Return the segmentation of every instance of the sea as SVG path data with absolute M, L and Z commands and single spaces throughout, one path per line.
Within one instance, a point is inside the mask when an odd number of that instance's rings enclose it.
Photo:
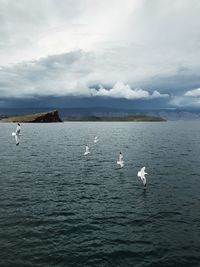
M 39 124 L 35 123 L 21 124 L 21 135 L 20 145 L 16 146 L 12 133 L 17 128 L 15 123 L 0 123 L 0 267 L 15 266 L 42 266 L 93 267 L 97 266 L 170 267 L 187 267 L 200 266 L 200 122 L 184 121 L 167 122 L 72 122 Z M 146 191 L 137 173 L 144 165 L 146 169 L 147 185 Z M 116 162 L 121 151 L 125 162 L 124 168 L 119 168 Z M 91 154 L 84 156 L 85 145 L 89 146 Z M 98 135 L 99 142 L 95 144 L 92 140 Z

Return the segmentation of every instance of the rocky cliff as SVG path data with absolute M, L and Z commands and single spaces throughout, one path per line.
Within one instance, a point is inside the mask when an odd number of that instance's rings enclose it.
M 33 114 L 20 116 L 11 116 L 5 117 L 1 119 L 0 117 L 0 120 L 2 122 L 17 122 L 34 123 L 40 123 L 57 122 L 62 122 L 62 120 L 60 118 L 57 110 L 53 110 L 51 111 L 45 112 Z

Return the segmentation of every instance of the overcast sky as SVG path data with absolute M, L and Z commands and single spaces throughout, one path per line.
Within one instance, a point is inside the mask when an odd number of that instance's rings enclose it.
M 153 104 L 162 102 L 163 107 L 200 107 L 200 21 L 199 17 L 200 11 L 200 0 L 194 0 L 60 0 L 20 0 L 16 1 L 10 0 L 0 0 L 0 107 L 11 99 L 31 99 L 49 97 L 71 97 L 97 99 L 102 102 L 106 99 L 125 99 L 135 102 L 143 100 Z

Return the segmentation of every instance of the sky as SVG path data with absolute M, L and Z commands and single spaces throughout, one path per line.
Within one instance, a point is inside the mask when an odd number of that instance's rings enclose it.
M 200 18 L 200 0 L 65 0 L 17 0 L 0 0 L 0 107 L 43 105 L 69 107 L 73 106 L 77 107 L 97 105 L 102 106 L 108 105 L 117 106 L 142 107 L 162 108 L 191 107 L 200 108 Z

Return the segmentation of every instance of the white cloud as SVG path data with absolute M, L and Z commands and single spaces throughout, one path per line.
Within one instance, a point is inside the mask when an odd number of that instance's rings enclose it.
M 196 89 L 190 90 L 185 93 L 184 95 L 190 97 L 200 97 L 200 88 L 198 88 Z
M 184 93 L 183 95 L 179 96 L 174 96 L 172 100 L 171 98 L 170 104 L 174 106 L 183 107 L 192 107 L 199 108 L 200 106 L 200 88 L 196 88 L 196 89 L 189 90 Z
M 109 50 L 115 56 L 116 49 L 120 49 L 118 57 L 120 63 L 121 57 L 131 67 L 133 64 L 149 68 L 155 64 L 162 70 L 169 67 L 169 65 L 188 64 L 198 64 L 200 39 L 197 33 L 200 26 L 199 16 L 200 8 L 200 4 L 199 0 L 188 1 L 189 0 L 172 0 L 166 1 L 158 0 L 154 1 L 144 0 L 100 0 L 66 0 L 57 2 L 57 0 L 41 0 L 39 4 L 34 0 L 21 0 L 17 1 L 9 0 L 0 0 L 0 4 L 1 8 L 0 13 L 0 50 L 1 64 L 5 65 L 9 63 L 38 59 L 50 55 L 69 52 L 79 49 L 87 51 L 101 50 L 102 51 Z
M 172 98 L 169 103 L 171 106 L 178 107 L 192 107 L 199 108 L 200 106 L 200 97 L 195 97 L 197 98 L 192 97 L 180 96 L 176 96 Z
M 131 87 L 127 84 L 122 83 L 124 82 L 116 82 L 116 84 L 110 89 L 106 89 L 101 86 L 99 90 L 93 90 L 93 95 L 96 96 L 100 96 L 117 98 L 136 99 L 144 98 L 149 97 L 149 93 L 148 92 L 141 89 L 131 89 Z
M 36 0 L 21 0 L 14 2 L 11 0 L 0 0 L 0 4 L 1 8 L 0 13 L 0 34 L 1 38 L 0 43 L 0 48 L 1 64 L 15 63 L 26 60 L 33 60 L 50 55 L 69 52 L 80 49 L 87 51 L 94 50 L 97 45 L 111 41 L 117 27 L 126 23 L 127 16 L 134 11 L 137 4 L 137 0 L 100 0 L 102 1 L 94 0 L 66 0 L 57 2 L 57 0 L 41 0 L 39 4 Z
M 169 94 L 162 94 L 156 90 L 152 93 L 151 98 L 164 98 L 169 97 Z
M 149 99 L 156 98 L 167 97 L 170 95 L 166 94 L 161 94 L 157 91 L 155 91 L 151 94 L 147 91 L 139 88 L 133 89 L 127 84 L 118 81 L 115 84 L 111 89 L 106 89 L 102 86 L 101 85 L 99 90 L 93 89 L 92 91 L 92 95 L 95 96 L 99 96 L 116 98 L 135 99 Z

